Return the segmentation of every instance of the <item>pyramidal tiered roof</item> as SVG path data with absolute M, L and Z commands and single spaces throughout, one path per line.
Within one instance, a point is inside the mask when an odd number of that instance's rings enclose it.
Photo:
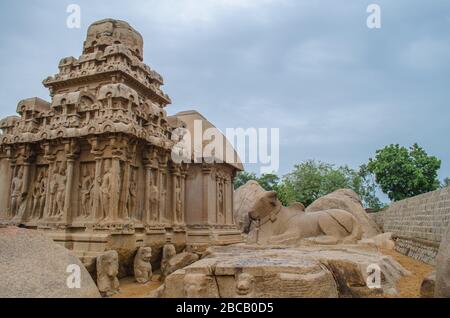
M 115 132 L 132 134 L 160 147 L 171 148 L 170 127 L 164 107 L 171 103 L 170 99 L 161 89 L 163 82 L 162 76 L 143 63 L 143 37 L 127 23 L 119 20 L 106 19 L 94 23 L 89 27 L 82 55 L 77 59 L 73 57 L 63 58 L 59 64 L 59 73 L 44 80 L 43 85 L 49 89 L 52 99 L 51 104 L 36 97 L 19 102 L 17 111 L 20 117 L 14 116 L 6 118 L 0 122 L 0 128 L 5 132 L 0 140 L 0 144 L 23 142 L 34 142 L 46 139 L 67 138 L 107 132 Z

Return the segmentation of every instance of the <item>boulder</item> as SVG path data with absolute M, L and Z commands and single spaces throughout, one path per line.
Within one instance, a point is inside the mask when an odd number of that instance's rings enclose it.
M 338 209 L 346 211 L 350 213 L 358 220 L 362 227 L 363 231 L 363 238 L 369 238 L 375 236 L 381 233 L 376 224 L 369 216 L 365 210 L 358 195 L 353 190 L 347 189 L 341 189 L 336 191 L 318 199 L 306 208 L 306 212 L 315 212 L 333 209 Z
M 168 276 L 172 273 L 189 265 L 199 260 L 199 256 L 197 254 L 193 253 L 185 252 L 180 253 L 174 256 L 168 260 L 166 265 L 162 274 L 163 278 Z
M 13 227 L 0 228 L 0 286 L 0 298 L 96 298 L 101 296 L 93 280 L 78 258 L 65 248 L 57 244 L 40 232 Z M 75 268 L 80 268 L 80 288 L 69 288 L 72 276 Z
M 232 246 L 210 247 L 202 259 L 169 275 L 163 285 L 154 296 L 172 298 L 304 298 L 313 297 L 318 298 L 355 297 L 395 292 L 395 285 L 399 278 L 409 274 L 403 267 L 390 257 L 379 253 L 376 248 L 363 247 L 355 245 L 343 246 L 304 246 L 300 248 L 293 248 L 265 247 L 241 244 Z M 380 268 L 380 287 L 374 289 L 368 288 L 366 283 L 370 273 L 369 269 L 372 264 L 377 264 Z
M 233 202 L 234 214 L 235 222 L 239 229 L 244 233 L 249 234 L 252 222 L 250 218 L 249 219 L 249 214 L 259 195 L 266 191 L 254 180 L 250 180 L 244 185 L 240 187 L 234 191 Z
M 450 298 L 450 225 L 442 239 L 436 259 L 436 282 L 435 297 L 444 298 Z
M 435 293 L 436 273 L 437 272 L 432 272 L 423 279 L 421 286 L 420 292 L 421 298 L 434 298 Z

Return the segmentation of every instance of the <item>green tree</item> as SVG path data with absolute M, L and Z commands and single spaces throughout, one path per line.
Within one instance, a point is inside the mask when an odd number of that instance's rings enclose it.
M 360 196 L 365 206 L 365 207 L 373 209 L 376 211 L 383 209 L 386 205 L 379 199 L 376 193 L 378 188 L 377 184 L 376 184 L 374 175 L 370 172 L 367 165 L 362 165 L 358 171 L 359 179 L 361 183 L 359 186 L 359 190 L 356 191 Z
M 449 187 L 450 187 L 450 178 L 445 178 L 443 181 L 441 188 L 442 186 L 442 188 Z
M 428 156 L 426 152 L 416 143 L 408 149 L 397 144 L 387 146 L 384 148 L 376 151 L 375 159 L 369 159 L 368 170 L 375 175 L 375 180 L 380 186 L 383 192 L 387 194 L 390 199 L 396 201 L 400 200 L 431 191 L 436 190 L 440 185 L 437 175 L 442 161 L 433 156 Z
M 279 177 L 275 174 L 273 173 L 267 174 L 263 174 L 259 177 L 255 174 L 256 173 L 243 171 L 238 173 L 235 179 L 234 184 L 234 188 L 236 189 L 243 185 L 245 185 L 248 181 L 253 180 L 257 181 L 261 186 L 263 188 L 268 191 L 276 190 L 279 182 L 280 181 Z
M 249 181 L 252 180 L 256 180 L 258 179 L 255 173 L 243 171 L 242 171 L 238 173 L 237 174 L 234 180 L 234 189 L 238 189 L 240 187 L 244 185 Z
M 285 204 L 289 204 L 296 201 L 301 202 L 307 206 L 317 199 L 338 189 L 347 188 L 351 189 L 358 193 L 366 206 L 376 209 L 380 208 L 382 204 L 376 196 L 376 185 L 371 181 L 369 173 L 365 170 L 356 171 L 346 166 L 336 167 L 330 164 L 312 160 L 308 160 L 294 167 L 294 171 L 285 176 L 281 184 L 277 187 L 281 201 Z

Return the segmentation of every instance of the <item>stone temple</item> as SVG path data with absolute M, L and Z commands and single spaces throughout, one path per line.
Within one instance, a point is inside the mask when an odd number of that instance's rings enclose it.
M 63 58 L 59 64 L 59 73 L 44 80 L 43 85 L 50 90 L 51 103 L 36 97 L 19 101 L 17 108 L 18 116 L 8 117 L 0 121 L 0 223 L 42 231 L 55 241 L 72 250 L 87 263 L 106 250 L 116 249 L 122 258 L 132 254 L 138 247 L 147 246 L 160 253 L 162 245 L 169 242 L 180 250 L 187 246 L 200 249 L 206 246 L 241 242 L 241 234 L 233 221 L 233 179 L 237 171 L 242 170 L 240 160 L 219 163 L 200 161 L 193 163 L 174 163 L 171 153 L 176 142 L 173 133 L 176 128 L 193 129 L 193 122 L 200 119 L 206 127 L 214 127 L 203 116 L 193 110 L 168 117 L 165 108 L 172 101 L 161 89 L 163 77 L 143 63 L 143 37 L 126 22 L 108 19 L 96 22 L 89 27 L 82 55 L 77 59 L 73 57 Z

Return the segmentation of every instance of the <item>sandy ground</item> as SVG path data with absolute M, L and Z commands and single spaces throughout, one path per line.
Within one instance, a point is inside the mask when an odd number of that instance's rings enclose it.
M 134 277 L 127 277 L 120 280 L 120 293 L 111 298 L 139 298 L 146 297 L 154 290 L 158 288 L 162 284 L 159 280 L 159 274 L 154 274 L 151 281 L 146 284 L 139 284 L 135 282 Z
M 420 298 L 420 290 L 421 284 L 424 278 L 430 273 L 435 270 L 433 266 L 427 264 L 416 260 L 391 250 L 382 250 L 383 254 L 392 256 L 395 259 L 406 269 L 412 273 L 412 275 L 401 278 L 397 284 L 397 289 L 400 294 L 393 296 L 386 296 L 392 298 L 392 297 L 399 298 Z
M 401 264 L 406 269 L 412 273 L 412 275 L 401 278 L 397 285 L 398 295 L 388 295 L 383 297 L 392 298 L 416 298 L 420 297 L 420 288 L 423 278 L 433 271 L 433 267 L 422 262 L 413 259 L 391 250 L 382 250 L 383 254 L 391 256 Z M 152 278 L 151 282 L 144 284 L 139 284 L 135 282 L 133 277 L 127 277 L 120 280 L 120 294 L 114 296 L 113 298 L 139 298 L 146 297 L 154 290 L 161 286 L 161 282 L 159 280 L 159 273 L 155 273 Z

